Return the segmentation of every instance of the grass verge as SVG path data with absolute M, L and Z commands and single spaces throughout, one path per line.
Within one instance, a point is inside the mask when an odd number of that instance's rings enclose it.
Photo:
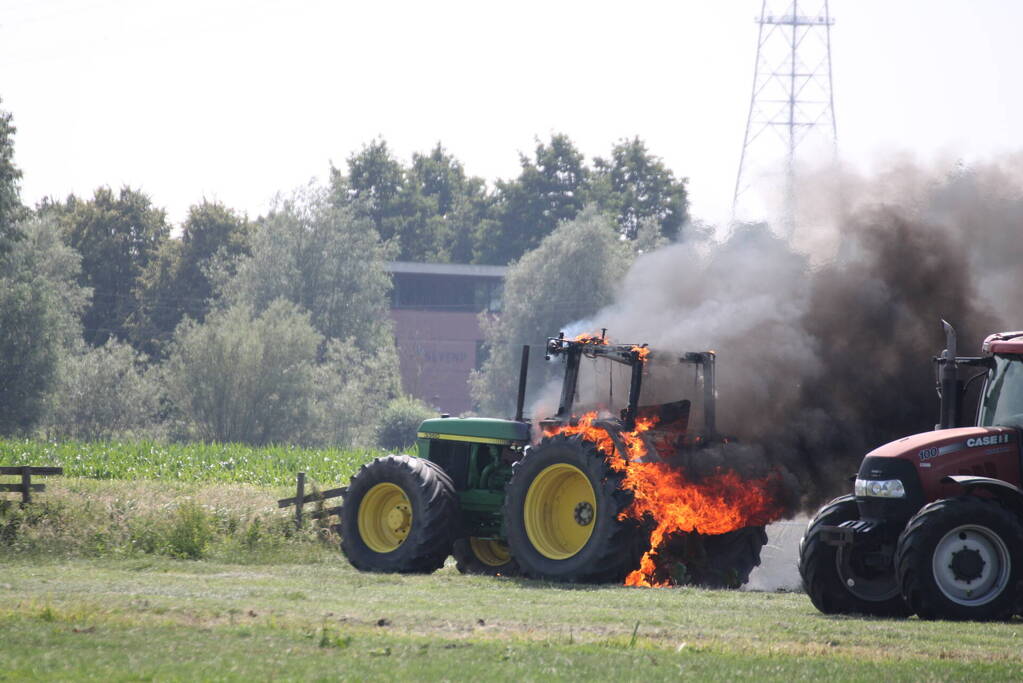
M 102 481 L 51 476 L 45 492 L 36 496 L 32 504 L 23 508 L 11 495 L 0 502 L 0 551 L 6 555 L 48 558 L 164 556 L 185 559 L 209 559 L 239 563 L 294 562 L 320 562 L 334 557 L 338 540 L 325 524 L 310 523 L 302 530 L 295 529 L 290 510 L 279 510 L 275 501 L 294 492 L 239 484 L 230 484 L 141 481 Z
M 367 575 L 356 572 L 341 560 L 315 565 L 237 565 L 164 559 L 28 562 L 24 558 L 0 563 L 0 637 L 4 676 L 20 679 L 218 679 L 284 678 L 508 680 L 624 679 L 789 680 L 1019 680 L 1023 673 L 1019 646 L 1023 623 L 971 624 L 820 616 L 800 594 L 744 593 L 691 589 L 649 590 L 620 587 L 566 587 L 527 581 L 462 576 L 449 566 L 430 576 Z

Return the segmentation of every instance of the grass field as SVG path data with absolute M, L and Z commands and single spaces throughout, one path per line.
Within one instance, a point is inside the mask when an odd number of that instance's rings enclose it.
M 513 580 L 461 576 L 450 566 L 431 576 L 366 575 L 355 572 L 339 558 L 327 563 L 251 566 L 161 559 L 49 562 L 36 559 L 0 563 L 0 678 L 102 680 L 292 679 L 611 680 L 739 679 L 778 680 L 1019 680 L 1023 675 L 1020 653 L 1023 623 L 965 624 L 827 617 L 816 613 L 803 595 L 693 590 L 650 590 L 619 587 L 577 588 Z
M 265 452 L 251 449 L 234 471 L 254 471 L 257 484 L 220 479 L 215 468 L 185 468 L 173 463 L 173 455 L 201 452 L 167 448 L 147 462 L 160 462 L 144 479 L 53 477 L 30 509 L 0 504 L 0 680 L 250 680 L 254 679 L 569 680 L 676 680 L 683 677 L 716 680 L 1023 680 L 1023 619 L 997 624 L 950 623 L 823 616 L 815 611 L 804 594 L 567 586 L 520 580 L 461 576 L 451 564 L 431 576 L 369 575 L 354 571 L 337 551 L 337 537 L 318 527 L 297 532 L 273 501 L 290 492 L 292 470 L 275 480 L 258 472 Z M 117 461 L 118 449 L 101 445 L 81 460 L 96 469 L 100 452 Z M 152 472 L 177 471 L 199 473 L 158 482 Z M 142 463 L 144 447 L 131 447 L 122 458 Z M 313 471 L 316 455 L 296 450 L 304 468 Z M 324 469 L 324 486 L 344 483 Z M 87 449 L 56 447 L 63 458 Z M 32 464 L 55 464 L 39 457 Z M 129 472 L 119 464 L 109 472 Z

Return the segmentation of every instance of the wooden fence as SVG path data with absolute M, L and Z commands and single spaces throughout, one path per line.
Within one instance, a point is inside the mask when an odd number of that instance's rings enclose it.
M 0 467 L 0 475 L 13 476 L 20 476 L 21 483 L 0 483 L 0 492 L 21 492 L 23 505 L 30 503 L 33 492 L 41 492 L 45 490 L 45 485 L 40 483 L 35 484 L 31 483 L 31 476 L 63 475 L 62 467 L 39 467 L 25 466 L 11 467 Z
M 301 528 L 303 521 L 303 506 L 307 503 L 326 500 L 342 496 L 348 487 L 341 487 L 319 492 L 305 494 L 305 473 L 300 471 L 297 475 L 297 485 L 296 496 L 278 500 L 279 509 L 295 505 L 295 520 L 296 528 Z M 341 506 L 335 506 L 314 511 L 308 515 L 312 519 L 322 519 L 336 514 L 340 514 Z

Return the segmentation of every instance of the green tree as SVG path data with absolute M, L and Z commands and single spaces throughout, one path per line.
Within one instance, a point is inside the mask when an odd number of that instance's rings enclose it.
M 382 239 L 397 243 L 396 257 L 401 260 L 423 262 L 469 262 L 473 256 L 476 227 L 489 210 L 491 202 L 483 179 L 466 175 L 463 165 L 438 143 L 429 154 L 413 154 L 411 166 L 406 167 L 392 155 L 385 141 L 376 139 L 348 159 L 346 172 L 331 168 L 331 191 L 334 202 L 372 220 Z
M 613 220 L 589 206 L 573 220 L 564 222 L 534 250 L 525 254 L 508 272 L 505 282 L 502 315 L 498 318 L 482 317 L 486 349 L 489 355 L 480 372 L 471 378 L 472 395 L 485 414 L 510 414 L 517 389 L 518 358 L 523 344 L 542 346 L 546 338 L 556 334 L 568 324 L 588 317 L 613 301 L 615 289 L 631 263 L 632 251 L 619 239 Z M 533 352 L 530 367 L 530 389 L 536 392 L 545 376 L 542 354 Z
M 421 400 L 408 396 L 403 396 L 394 399 L 385 405 L 380 416 L 377 432 L 377 444 L 380 448 L 394 452 L 403 450 L 415 444 L 419 428 L 423 420 L 437 416 L 438 412 Z
M 437 215 L 444 216 L 450 215 L 455 209 L 461 195 L 465 193 L 467 184 L 477 185 L 483 183 L 480 179 L 467 177 L 462 164 L 443 149 L 439 142 L 429 154 L 413 153 L 412 164 L 408 174 L 410 180 L 421 188 L 421 194 L 432 198 L 434 203 L 434 211 Z
M 615 215 L 620 232 L 626 239 L 635 240 L 639 234 L 642 222 L 647 218 L 656 221 L 663 236 L 672 240 L 677 239 L 684 224 L 689 220 L 686 179 L 676 180 L 672 171 L 666 167 L 661 159 L 651 154 L 639 137 L 629 140 L 623 140 L 615 145 L 609 159 L 596 158 L 594 162 L 595 170 L 593 181 L 594 194 L 602 209 Z
M 55 214 L 63 227 L 67 242 L 82 255 L 81 284 L 93 289 L 93 300 L 83 316 L 85 341 L 95 346 L 101 345 L 112 336 L 125 341 L 128 337 L 128 321 L 137 308 L 137 282 L 170 232 L 164 211 L 153 206 L 149 197 L 141 191 L 124 186 L 116 196 L 107 186 L 95 190 L 93 198 L 87 202 L 71 195 L 65 202 L 47 204 L 41 209 L 44 214 Z
M 123 436 L 137 437 L 155 424 L 158 405 L 159 389 L 145 371 L 144 357 L 128 344 L 110 338 L 106 344 L 96 348 L 80 343 L 77 351 L 68 357 L 52 395 L 51 408 L 46 423 L 46 431 L 51 437 L 96 440 Z
M 162 356 L 178 324 L 185 316 L 203 322 L 215 296 L 214 272 L 224 271 L 228 276 L 233 273 L 240 258 L 248 254 L 251 226 L 247 219 L 220 204 L 204 201 L 190 208 L 179 239 L 168 239 L 162 243 L 140 278 L 137 291 L 138 305 L 129 322 L 132 342 L 138 348 L 152 356 Z
M 405 188 L 405 170 L 382 139 L 375 139 L 363 147 L 361 151 L 350 156 L 347 161 L 347 174 L 332 166 L 330 171 L 332 198 L 337 205 L 354 208 L 357 214 L 368 217 L 383 240 L 388 240 L 397 237 L 400 220 L 404 217 L 402 195 Z
M 557 225 L 563 221 L 572 219 L 581 211 L 587 200 L 590 171 L 585 165 L 583 156 L 565 134 L 554 134 L 547 145 L 538 141 L 532 159 L 520 154 L 521 173 L 517 179 L 509 181 L 498 181 L 494 208 L 495 222 L 482 227 L 477 239 L 476 261 L 482 263 L 507 264 L 538 246 L 543 238 L 552 233 Z
M 47 399 L 59 375 L 60 368 L 70 349 L 79 339 L 81 332 L 79 317 L 88 301 L 89 291 L 76 283 L 80 265 L 80 256 L 62 242 L 60 231 L 50 219 L 32 218 L 18 227 L 23 237 L 12 244 L 6 256 L 0 259 L 3 267 L 0 271 L 0 434 L 28 432 L 44 416 Z
M 251 254 L 240 259 L 236 275 L 224 284 L 224 303 L 244 307 L 258 313 L 277 300 L 287 300 L 307 312 L 315 329 L 322 335 L 315 370 L 315 393 L 304 439 L 311 442 L 370 445 L 380 406 L 401 392 L 397 358 L 389 312 L 390 277 L 386 267 L 395 245 L 381 243 L 370 217 L 359 215 L 353 207 L 335 205 L 328 190 L 310 186 L 277 203 L 268 216 L 255 227 L 251 241 Z
M 297 304 L 310 313 L 313 326 L 328 339 L 354 339 L 360 349 L 370 349 L 393 343 L 389 313 L 390 278 L 385 265 L 394 251 L 379 240 L 376 230 L 368 219 L 357 216 L 350 208 L 333 206 L 326 190 L 311 186 L 287 199 L 278 202 L 252 234 L 251 254 L 239 260 L 237 273 L 225 286 L 226 302 L 247 304 L 257 313 L 266 309 L 274 300 L 282 298 Z
M 181 243 L 182 247 L 177 286 L 184 295 L 182 301 L 184 314 L 199 321 L 203 320 L 215 295 L 211 271 L 218 267 L 233 272 L 239 260 L 250 253 L 252 225 L 247 218 L 219 203 L 204 200 L 199 204 L 190 207 L 188 216 L 182 227 Z
M 415 221 L 411 221 L 402 229 L 403 260 L 469 263 L 473 257 L 476 228 L 486 220 L 492 209 L 493 202 L 482 178 L 467 175 L 462 164 L 438 145 L 428 154 L 414 154 L 407 176 L 407 193 L 424 199 L 418 203 L 420 210 Z M 411 246 L 418 242 L 416 235 L 424 235 L 437 246 L 431 251 L 424 249 L 404 248 L 406 244 Z
M 167 396 L 194 431 L 194 435 L 206 441 L 260 444 L 308 441 L 306 434 L 316 397 L 315 368 L 317 349 L 323 340 L 310 323 L 309 315 L 291 302 L 279 300 L 270 303 L 258 316 L 249 305 L 242 304 L 210 314 L 202 325 L 189 319 L 182 323 L 175 336 L 165 370 Z
M 397 353 L 393 343 L 383 344 L 376 348 L 367 350 L 360 349 L 353 337 L 346 340 L 333 340 L 329 342 L 323 360 L 317 367 L 316 384 L 318 388 L 313 424 L 310 433 L 317 443 L 367 447 L 375 445 L 376 429 L 382 415 L 382 407 L 401 394 L 401 385 Z
M 19 182 L 22 175 L 21 170 L 14 164 L 14 137 L 16 129 L 12 122 L 12 115 L 8 112 L 0 110 L 0 264 L 2 264 L 4 256 L 10 252 L 14 242 L 22 238 L 23 234 L 18 227 L 18 223 L 24 212 L 20 199 Z
M 138 279 L 134 293 L 136 305 L 125 323 L 131 342 L 135 347 L 153 358 L 162 358 L 177 326 L 183 318 L 187 298 L 191 295 L 179 286 L 183 247 L 180 240 L 172 238 L 163 242 Z

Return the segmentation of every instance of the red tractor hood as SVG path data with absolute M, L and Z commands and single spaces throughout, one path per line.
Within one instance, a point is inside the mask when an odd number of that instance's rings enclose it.
M 1011 427 L 967 427 L 933 431 L 912 435 L 884 445 L 869 453 L 866 458 L 897 458 L 910 461 L 918 471 L 926 501 L 958 494 L 958 485 L 941 481 L 945 476 L 972 475 L 998 478 L 1015 483 L 1020 478 L 1019 449 L 1019 430 Z
M 997 447 L 1014 441 L 1014 436 L 1018 431 L 1013 427 L 965 427 L 925 432 L 912 435 L 886 444 L 868 453 L 868 457 L 900 457 L 925 462 L 964 449 Z

